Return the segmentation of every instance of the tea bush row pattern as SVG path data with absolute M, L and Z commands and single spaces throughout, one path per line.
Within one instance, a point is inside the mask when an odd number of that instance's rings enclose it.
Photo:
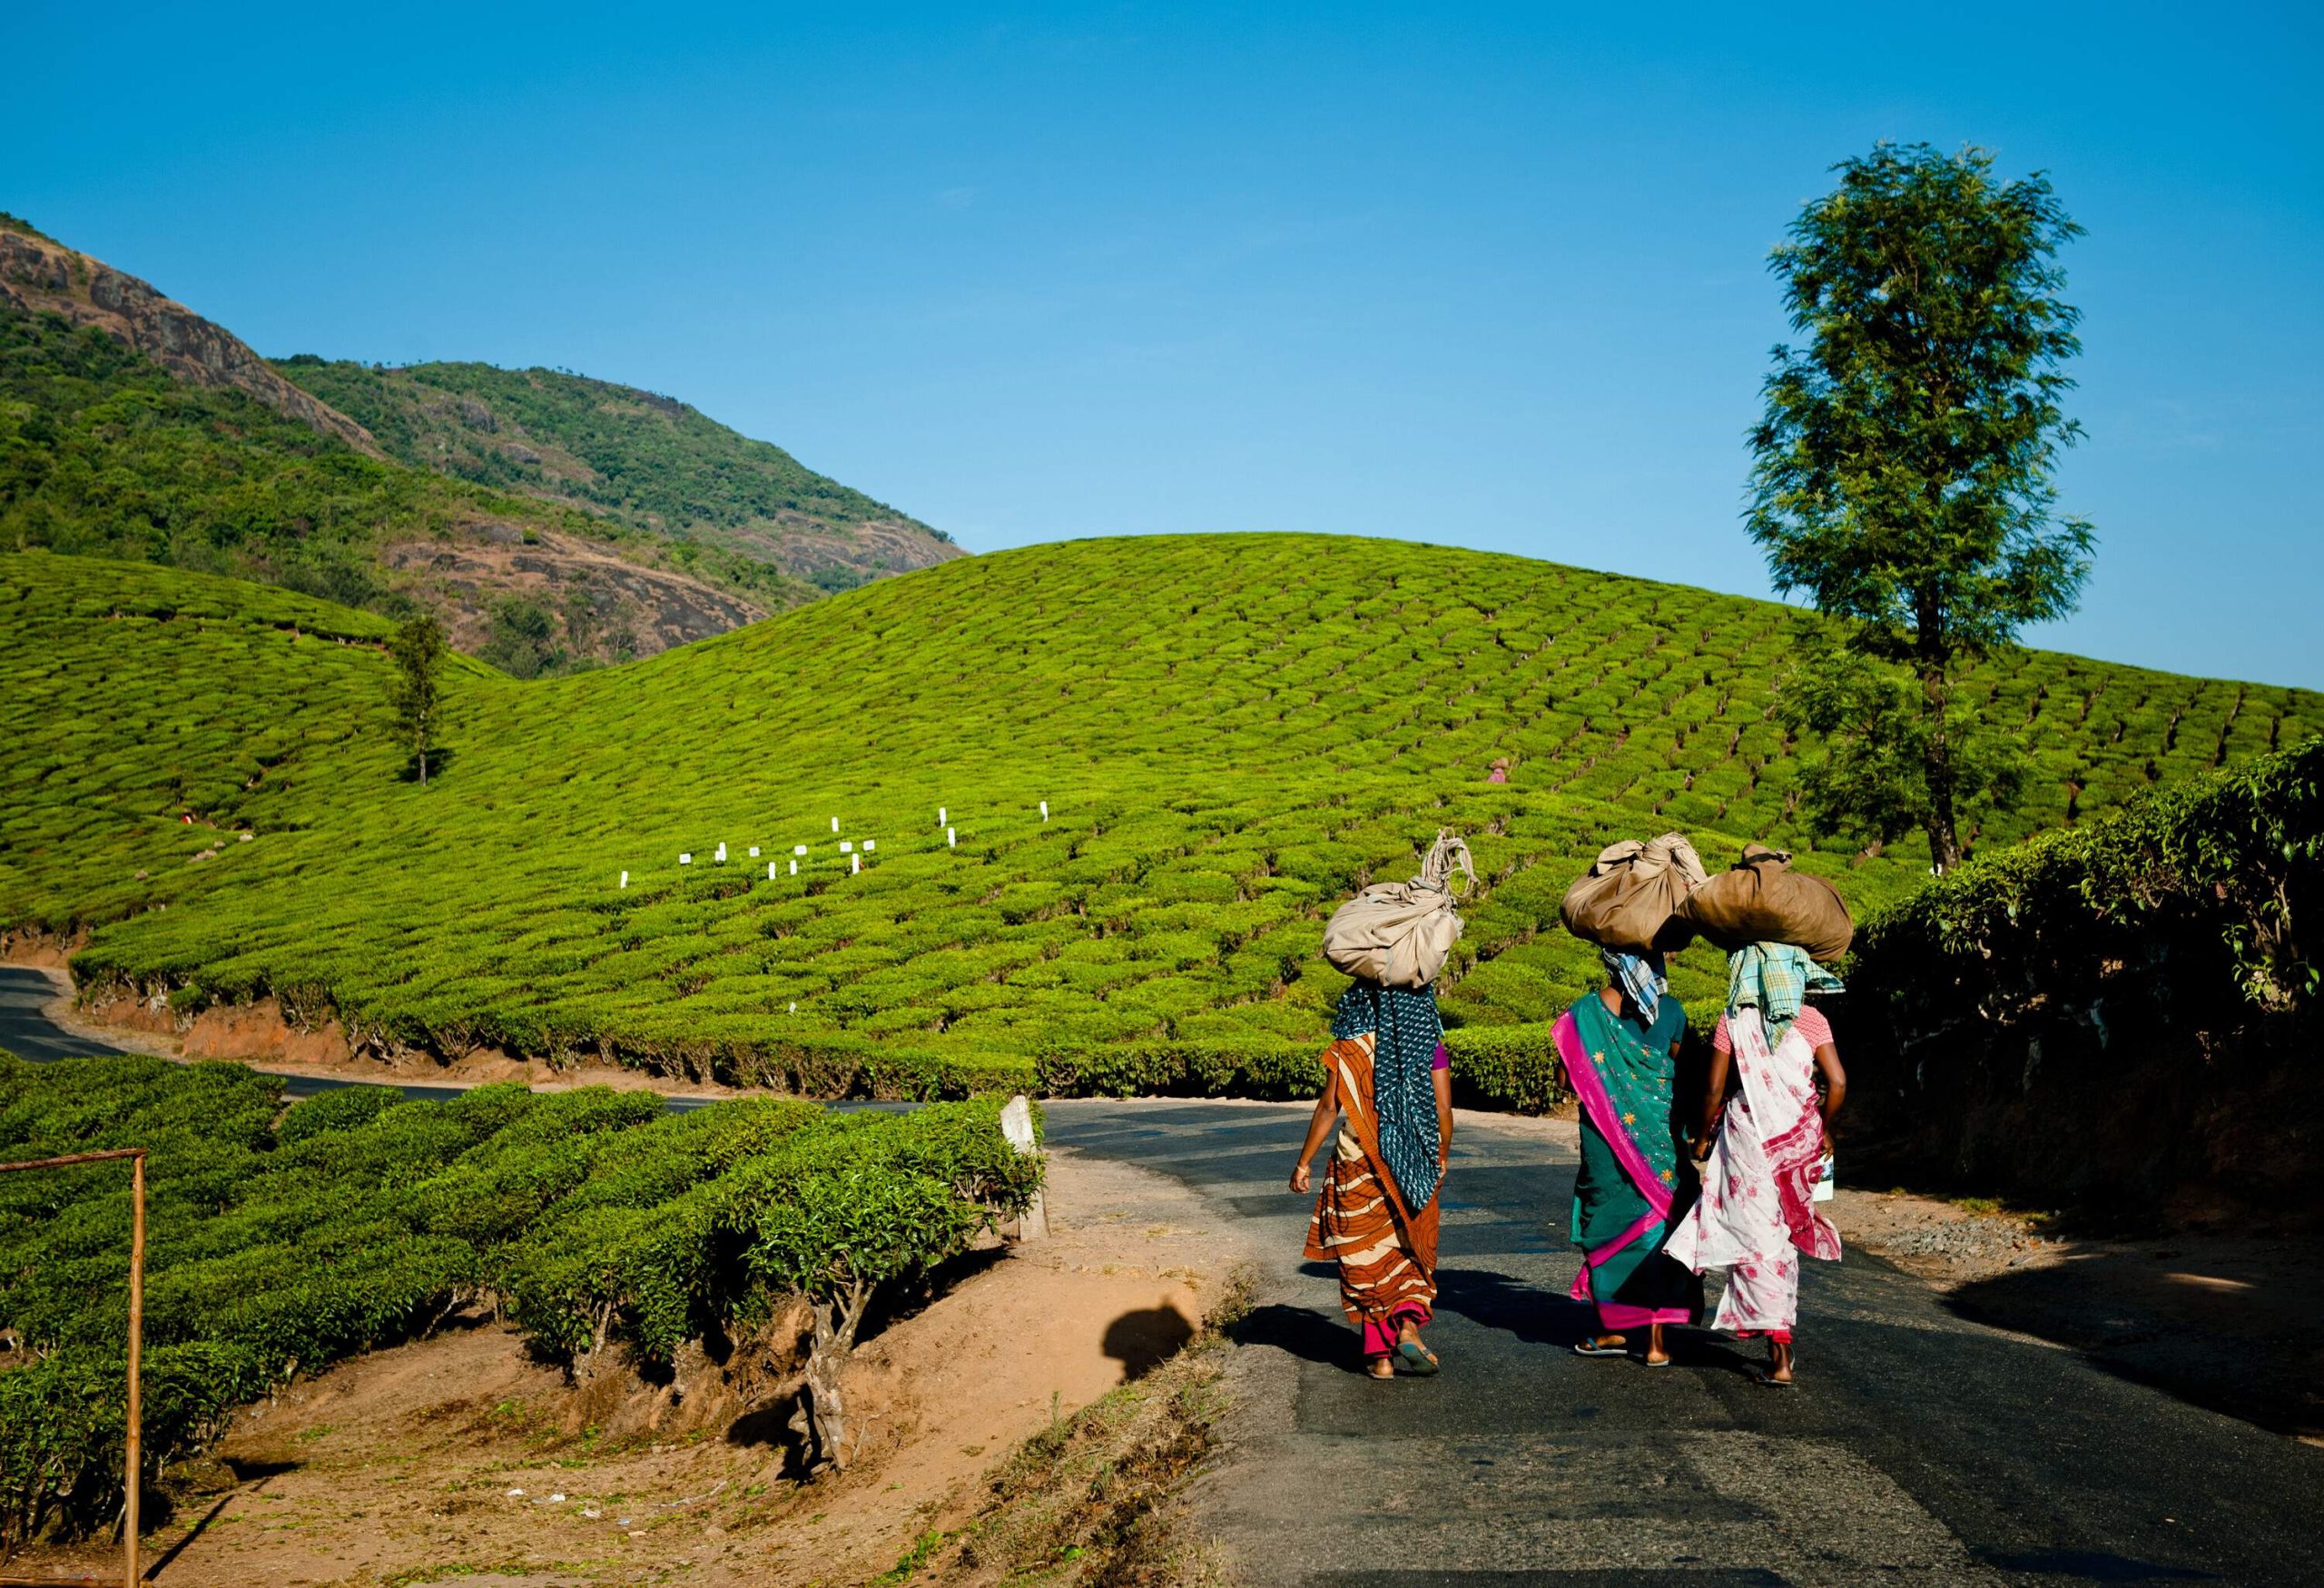
M 909 1114 L 832 1114 L 812 1104 L 749 1100 L 669 1115 L 655 1094 L 594 1089 L 541 1095 L 507 1084 L 419 1103 L 384 1087 L 336 1090 L 282 1111 L 282 1081 L 234 1065 L 108 1057 L 33 1065 L 0 1053 L 0 1159 L 135 1145 L 150 1149 L 144 1437 L 155 1467 L 200 1447 L 232 1406 L 350 1353 L 423 1332 L 466 1300 L 493 1299 L 544 1352 L 566 1362 L 614 1344 L 639 1361 L 665 1363 L 683 1341 L 761 1316 L 781 1296 L 824 1303 L 818 1278 L 835 1261 L 872 1289 L 953 1256 L 979 1228 L 1023 1211 L 1039 1181 L 1039 1161 L 1005 1141 L 994 1100 L 932 1106 Z M 126 1173 L 116 1163 L 0 1177 L 0 1325 L 28 1360 L 0 1372 L 0 1545 L 50 1527 L 78 1531 L 107 1522 L 120 1505 L 129 1200 Z M 803 1249 L 783 1227 L 781 1208 L 805 1197 L 834 1201 L 851 1215 L 850 1239 Z
M 1547 1021 L 1599 979 L 1594 953 L 1557 927 L 1558 897 L 1605 842 L 1681 827 L 1716 864 L 1754 837 L 1794 848 L 1862 912 L 1905 895 L 1926 873 L 1918 840 L 1872 856 L 1812 843 L 1793 818 L 1795 755 L 1771 709 L 1788 616 L 1781 607 L 1512 557 L 1325 537 L 1258 535 L 1086 541 L 957 560 L 652 659 L 581 677 L 521 685 L 466 666 L 450 681 L 447 770 L 425 790 L 399 778 L 373 620 L 256 587 L 62 557 L 0 557 L 0 727 L 39 752 L 0 767 L 0 924 L 86 937 L 74 963 L 91 986 L 201 1005 L 276 994 L 295 1021 L 339 1019 L 358 1048 L 604 1056 L 663 1072 L 775 1082 L 809 1094 L 950 1095 L 1042 1079 L 1058 1089 L 1298 1090 L 1342 981 L 1316 954 L 1322 916 L 1364 881 L 1408 873 L 1440 825 L 1470 836 L 1482 880 L 1442 991 L 1461 1086 L 1473 1098 L 1512 1104 L 1542 1096 Z M 1975 686 L 2032 746 L 2038 774 L 2024 807 L 1975 834 L 1984 850 L 2109 809 L 2134 793 L 2324 729 L 2324 697 L 2024 651 L 1996 660 Z M 1698 947 L 1673 967 L 1679 995 L 1706 1005 L 1724 991 L 1718 956 Z M 878 841 L 859 873 L 838 842 Z

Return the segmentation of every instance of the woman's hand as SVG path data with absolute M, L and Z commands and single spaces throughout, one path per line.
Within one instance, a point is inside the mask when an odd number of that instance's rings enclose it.
M 1691 1156 L 1697 1163 L 1706 1162 L 1710 1154 L 1713 1143 L 1713 1137 L 1708 1133 L 1692 1142 Z
M 1311 1182 L 1309 1164 L 1304 1159 L 1295 1169 L 1289 1179 L 1289 1189 L 1293 1193 L 1306 1194 L 1310 1189 Z

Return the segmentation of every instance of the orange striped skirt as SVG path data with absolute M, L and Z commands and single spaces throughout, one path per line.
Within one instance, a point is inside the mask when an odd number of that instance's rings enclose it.
M 1371 1036 L 1335 1041 L 1324 1057 L 1340 1093 L 1342 1116 L 1324 1180 L 1310 1224 L 1304 1254 L 1311 1259 L 1336 1262 L 1344 1311 L 1352 1324 L 1380 1326 L 1400 1313 L 1415 1313 L 1424 1324 L 1433 1313 L 1439 1210 L 1434 1198 L 1416 1216 L 1407 1212 L 1381 1165 L 1371 1113 Z

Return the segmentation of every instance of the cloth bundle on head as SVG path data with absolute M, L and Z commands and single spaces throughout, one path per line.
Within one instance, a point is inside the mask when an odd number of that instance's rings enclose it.
M 1669 990 L 1663 956 L 1659 953 L 1636 954 L 1601 947 L 1601 962 L 1615 984 L 1620 987 L 1627 1000 L 1650 1027 L 1658 1017 L 1659 998 Z
M 1400 988 L 1361 980 L 1352 982 L 1336 1007 L 1331 1029 L 1334 1040 L 1374 1034 L 1373 1108 L 1381 1150 L 1408 1211 L 1417 1214 L 1433 1198 L 1439 1177 L 1439 1130 L 1433 1075 L 1434 1054 L 1443 1039 L 1443 1029 L 1433 990 Z
M 1782 1041 L 1808 993 L 1836 993 L 1844 991 L 1844 983 L 1815 962 L 1804 950 L 1786 942 L 1754 942 L 1730 954 L 1728 1006 L 1730 1015 L 1747 1008 L 1758 1011 L 1771 1046 Z

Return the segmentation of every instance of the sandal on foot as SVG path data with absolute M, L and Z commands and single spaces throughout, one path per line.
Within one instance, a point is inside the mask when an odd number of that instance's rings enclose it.
M 1437 1375 L 1442 1366 L 1435 1356 L 1417 1340 L 1400 1342 L 1397 1350 L 1396 1365 L 1399 1370 L 1413 1376 L 1424 1376 Z
M 1771 1370 L 1764 1368 L 1755 1368 L 1753 1374 L 1754 1381 L 1766 1387 L 1787 1390 L 1797 1387 L 1796 1379 L 1780 1379 L 1774 1376 Z
M 1628 1356 L 1627 1346 L 1603 1346 L 1593 1340 L 1584 1340 L 1572 1346 L 1575 1355 L 1590 1357 L 1620 1357 Z
M 1649 1369 L 1664 1369 L 1672 1366 L 1673 1358 L 1667 1355 L 1659 1360 L 1649 1357 L 1642 1358 L 1642 1365 Z

